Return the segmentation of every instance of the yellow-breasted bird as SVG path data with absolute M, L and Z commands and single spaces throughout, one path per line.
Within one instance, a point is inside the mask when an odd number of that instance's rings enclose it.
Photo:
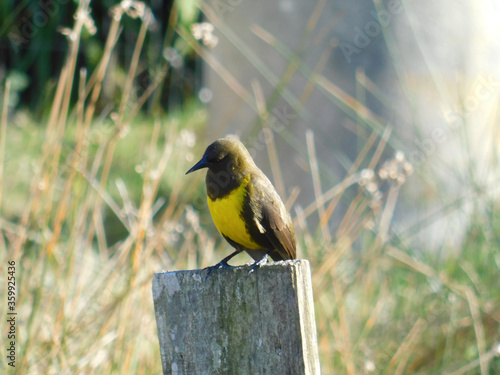
M 245 251 L 255 260 L 254 268 L 266 262 L 268 254 L 274 261 L 281 260 L 294 259 L 296 255 L 296 240 L 291 218 L 278 194 L 269 180 L 257 166 L 246 148 L 239 140 L 232 138 L 221 138 L 208 146 L 201 160 L 192 167 L 186 174 L 204 168 L 208 168 L 206 177 L 207 199 L 212 218 L 219 232 L 237 250 L 210 269 L 230 266 L 226 263 L 238 253 Z

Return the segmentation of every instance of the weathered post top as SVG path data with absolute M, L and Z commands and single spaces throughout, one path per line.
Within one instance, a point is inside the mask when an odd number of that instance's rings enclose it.
M 250 267 L 240 267 L 215 271 L 206 279 L 207 270 L 180 271 L 155 274 L 152 287 L 163 369 L 164 374 L 192 375 L 205 374 L 266 374 L 315 375 L 320 373 L 309 262 L 304 259 L 267 263 L 249 274 Z

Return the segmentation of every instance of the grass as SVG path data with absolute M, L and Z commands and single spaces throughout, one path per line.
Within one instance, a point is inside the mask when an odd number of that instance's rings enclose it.
M 145 99 L 130 96 L 137 70 L 144 34 L 139 34 L 130 66 L 122 85 L 115 112 L 98 112 L 96 104 L 123 13 L 113 20 L 101 61 L 95 72 L 75 71 L 78 42 L 73 42 L 52 99 L 51 111 L 41 124 L 33 121 L 30 114 L 20 111 L 8 114 L 6 101 L 2 108 L 1 176 L 0 263 L 16 260 L 18 328 L 16 368 L 7 370 L 14 374 L 157 374 L 161 366 L 151 293 L 152 274 L 161 270 L 192 269 L 214 264 L 230 251 L 215 230 L 207 212 L 201 175 L 187 179 L 184 174 L 206 147 L 204 128 L 208 113 L 196 104 L 187 104 L 178 113 L 143 115 L 139 110 Z M 307 151 L 316 200 L 306 207 L 293 206 L 294 197 L 289 197 L 299 245 L 299 255 L 311 263 L 322 374 L 500 374 L 499 344 L 500 340 L 500 211 L 497 202 L 485 195 L 483 202 L 472 202 L 472 217 L 460 249 L 445 244 L 440 252 L 426 252 L 412 246 L 408 238 L 395 236 L 393 213 L 412 169 L 399 157 L 389 160 L 382 159 L 391 134 L 370 112 L 321 76 L 316 82 L 311 74 L 311 83 L 329 92 L 350 111 L 358 111 L 360 119 L 374 127 L 343 181 L 322 192 L 321 174 L 315 157 L 314 132 L 308 134 Z M 350 202 L 334 232 L 330 221 L 341 200 Z M 260 100 L 257 110 L 264 124 L 269 106 Z M 319 230 L 307 227 L 308 216 L 319 216 Z M 77 19 L 73 30 L 78 39 L 84 21 Z M 197 43 L 182 28 L 177 31 L 186 37 L 186 45 Z M 269 144 L 270 161 L 276 160 L 276 150 Z M 160 82 L 156 82 L 144 95 L 153 95 Z M 71 106 L 70 93 L 78 92 L 76 104 Z M 6 316 L 6 304 L 0 304 L 0 315 Z M 243 255 L 234 262 L 248 262 Z M 460 211 L 463 205 L 457 204 L 452 210 Z M 244 98 L 249 94 L 236 87 Z M 259 86 L 252 87 L 259 98 Z

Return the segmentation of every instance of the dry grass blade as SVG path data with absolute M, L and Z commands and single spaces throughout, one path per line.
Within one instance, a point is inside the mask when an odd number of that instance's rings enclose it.
M 477 367 L 480 366 L 481 361 L 491 362 L 495 357 L 500 356 L 500 346 L 496 346 L 494 347 L 482 356 L 482 358 L 472 361 L 466 365 L 452 372 L 444 372 L 443 375 L 461 375 L 468 374 Z
M 87 87 L 87 92 L 88 94 L 92 88 L 92 93 L 85 115 L 85 127 L 88 128 L 94 116 L 95 108 L 96 104 L 101 92 L 102 84 L 110 59 L 112 51 L 118 39 L 121 16 L 119 17 L 112 17 L 110 27 L 104 48 L 103 55 L 95 72 L 92 76 Z
M 342 339 L 342 346 L 341 350 L 343 358 L 347 371 L 347 375 L 355 375 L 355 366 L 353 361 L 352 348 L 350 336 L 348 320 L 346 311 L 345 311 L 343 294 L 341 289 L 339 280 L 334 276 L 334 271 L 332 271 L 332 281 L 336 303 L 337 308 L 339 317 L 339 323 L 340 331 Z
M 396 184 L 392 184 L 390 189 L 388 195 L 385 205 L 380 218 L 377 239 L 380 245 L 382 245 L 386 243 L 388 239 L 388 234 L 391 222 L 394 212 L 397 201 L 397 198 L 400 190 L 400 186 Z
M 122 179 L 117 179 L 115 182 L 116 186 L 121 198 L 123 207 L 123 211 L 128 223 L 129 227 L 132 227 L 135 217 L 137 214 L 136 210 L 128 192 L 126 185 Z
M 489 362 L 485 356 L 486 343 L 485 342 L 484 328 L 481 320 L 481 316 L 478 302 L 477 297 L 472 288 L 469 287 L 465 288 L 465 293 L 470 309 L 471 315 L 473 322 L 479 356 L 480 364 L 481 375 L 485 375 L 489 374 L 488 366 L 488 362 Z
M 8 79 L 5 84 L 4 97 L 3 99 L 2 114 L 0 122 L 0 210 L 1 208 L 2 199 L 3 181 L 3 176 L 5 157 L 6 132 L 7 127 L 8 109 L 10 90 L 10 82 Z
M 129 103 L 129 100 L 132 89 L 134 79 L 136 75 L 139 59 L 142 49 L 146 35 L 149 24 L 147 20 L 142 20 L 141 26 L 133 53 L 124 88 L 122 98 L 119 109 L 118 116 L 118 126 L 119 128 L 123 123 L 126 108 Z
M 286 198 L 284 185 L 280 167 L 278 155 L 274 139 L 273 132 L 269 126 L 268 119 L 269 118 L 261 85 L 258 80 L 252 80 L 252 87 L 256 101 L 256 105 L 262 124 L 262 129 L 265 135 L 265 142 L 273 176 L 274 184 L 279 195 L 284 199 Z
M 349 236 L 353 233 L 353 229 L 359 226 L 360 223 L 364 221 L 362 219 L 366 208 L 368 207 L 368 201 L 362 194 L 358 194 L 352 201 L 344 215 L 336 233 L 337 238 L 341 238 L 344 236 Z
M 290 195 L 286 201 L 285 204 L 286 209 L 290 211 L 294 204 L 300 193 L 300 188 L 296 186 L 291 189 Z
M 306 28 L 307 32 L 309 33 L 313 31 L 316 27 L 318 23 L 319 18 L 327 2 L 326 0 L 318 0 L 310 17 L 307 23 Z
M 420 318 L 416 322 L 390 361 L 390 366 L 392 367 L 398 364 L 398 365 L 394 373 L 396 375 L 403 375 L 405 368 L 412 353 L 413 347 L 417 344 L 419 337 L 420 337 L 425 325 L 424 319 Z
M 377 164 L 378 163 L 383 152 L 392 133 L 392 127 L 390 126 L 386 126 L 382 134 L 381 139 L 373 156 L 368 166 L 369 169 L 374 169 Z
M 53 234 L 47 246 L 48 255 L 52 253 L 61 233 L 62 226 L 66 217 L 66 213 L 70 198 L 71 191 L 76 173 L 79 160 L 77 156 L 81 151 L 83 141 L 81 140 L 85 139 L 85 134 L 79 134 L 78 141 L 74 151 L 73 157 L 70 161 L 71 165 L 69 166 L 70 171 L 63 188 L 63 193 L 59 203 L 53 223 Z M 77 125 L 77 133 L 83 133 L 83 128 L 84 98 L 86 75 L 86 71 L 82 70 L 80 75 L 79 96 L 77 107 L 78 118 Z
M 359 178 L 357 175 L 347 176 L 343 181 L 336 185 L 331 188 L 319 197 L 312 203 L 303 210 L 304 219 L 305 218 L 317 211 L 319 206 L 324 204 L 335 197 L 343 193 L 349 187 L 358 182 Z
M 312 178 L 315 197 L 316 202 L 319 202 L 319 199 L 322 195 L 321 183 L 320 179 L 319 170 L 315 147 L 314 142 L 314 133 L 310 130 L 306 130 L 306 140 Z M 323 237 L 323 241 L 330 242 L 331 236 L 327 225 L 321 225 L 320 229 Z M 325 208 L 323 204 L 318 204 L 318 208 L 319 219 L 322 223 L 322 219 L 325 215 Z
M 85 20 L 84 15 L 87 15 L 89 11 L 88 6 L 89 1 L 81 1 L 76 12 L 76 21 L 68 40 L 70 48 L 65 65 L 66 75 L 65 85 L 62 95 L 62 101 L 58 111 L 58 116 L 56 124 L 56 129 L 54 129 L 54 143 L 50 153 L 52 160 L 49 164 L 43 179 L 47 182 L 47 204 L 45 209 L 47 218 L 50 216 L 55 188 L 56 177 L 58 172 L 62 147 L 62 141 L 66 127 L 69 110 L 72 91 L 81 35 Z M 48 246 L 47 250 L 50 254 L 54 246 Z M 56 232 L 55 237 L 59 236 Z
M 205 49 L 203 49 L 199 43 L 195 40 L 189 32 L 180 26 L 176 29 L 179 34 L 203 59 L 221 78 L 240 98 L 252 108 L 256 109 L 254 104 L 251 98 L 252 96 L 244 87 L 215 57 L 215 56 Z
M 345 105 L 350 111 L 372 127 L 376 130 L 380 131 L 384 128 L 382 125 L 383 121 L 369 109 L 354 98 L 347 94 L 343 91 L 336 85 L 330 81 L 325 77 L 320 75 L 315 77 L 315 83 L 320 87 L 325 90 L 335 98 L 339 100 L 341 104 Z
M 377 136 L 377 132 L 372 132 L 372 133 L 365 144 L 351 167 L 348 172 L 347 176 L 353 176 L 356 172 L 363 161 L 376 140 Z M 327 208 L 324 214 L 321 219 L 321 224 L 324 225 L 329 221 L 337 205 L 340 200 L 341 196 L 337 195 L 336 197 L 332 199 Z
M 402 251 L 389 245 L 386 249 L 386 254 L 409 266 L 416 271 L 430 278 L 438 278 L 439 276 L 434 269 L 427 265 L 413 258 L 406 254 Z

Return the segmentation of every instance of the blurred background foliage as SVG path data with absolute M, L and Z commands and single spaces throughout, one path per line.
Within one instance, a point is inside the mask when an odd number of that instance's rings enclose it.
M 72 27 L 78 2 L 71 0 L 5 0 L 0 5 L 0 79 L 10 78 L 11 82 L 11 94 L 10 105 L 16 107 L 28 107 L 37 120 L 47 115 L 61 69 L 68 52 L 68 44 L 62 29 Z M 142 60 L 136 80 L 136 95 L 140 96 L 158 73 L 167 63 L 167 58 L 175 59 L 174 68 L 146 105 L 148 111 L 168 110 L 178 108 L 187 100 L 196 95 L 201 83 L 200 59 L 174 31 L 177 24 L 187 28 L 201 17 L 197 1 L 181 1 L 177 7 L 173 8 L 173 1 L 154 1 L 147 5 L 155 15 L 145 39 L 142 52 Z M 98 106 L 102 108 L 114 101 L 122 89 L 120 83 L 126 75 L 140 27 L 140 19 L 124 18 L 121 24 L 120 36 L 116 43 L 112 59 L 109 64 L 109 75 L 106 79 L 105 89 L 99 99 Z M 81 46 L 78 52 L 77 69 L 84 67 L 90 71 L 95 70 L 102 56 L 111 21 L 109 15 L 109 10 L 119 2 L 114 0 L 92 1 L 91 14 L 95 30 L 83 29 L 81 37 Z M 169 51 L 174 52 L 179 55 L 170 56 Z M 73 91 L 72 102 L 77 102 Z
M 233 63 L 225 66 L 210 52 L 218 36 L 220 44 L 226 37 L 236 50 L 264 73 L 268 73 L 234 31 L 217 22 L 212 5 L 222 14 L 242 2 L 158 1 L 92 1 L 48 0 L 5 0 L 0 3 L 0 142 L 0 263 L 17 260 L 19 328 L 17 368 L 6 373 L 28 374 L 153 374 L 162 371 L 150 289 L 153 273 L 163 270 L 193 269 L 213 265 L 230 251 L 214 227 L 206 206 L 203 176 L 184 176 L 219 130 L 208 125 L 212 118 L 226 116 L 205 106 L 215 94 L 206 88 L 206 65 L 216 71 L 231 90 L 231 97 L 222 95 L 223 102 L 239 96 L 255 109 L 251 132 L 267 136 L 257 156 L 266 159 L 266 167 L 292 214 L 301 256 L 311 263 L 322 372 L 326 374 L 496 374 L 500 372 L 500 211 L 494 189 L 471 177 L 477 172 L 472 162 L 456 173 L 463 179 L 459 184 L 434 177 L 423 164 L 413 165 L 399 148 L 405 139 L 363 104 L 372 101 L 389 113 L 400 105 L 378 90 L 376 79 L 384 73 L 371 65 L 372 59 L 359 55 L 362 65 L 337 79 L 354 81 L 356 90 L 346 93 L 316 71 L 309 72 L 299 56 L 261 27 L 251 30 L 267 43 L 267 53 L 275 52 L 287 59 L 288 66 L 272 88 L 273 96 L 267 100 L 258 80 L 242 86 L 230 73 Z M 416 205 L 412 191 L 418 188 L 430 199 L 462 189 L 460 199 L 443 200 L 434 213 L 401 230 L 396 208 Z M 431 250 L 412 241 L 421 228 L 463 211 L 469 215 L 459 232 L 443 232 L 444 242 Z M 349 117 L 340 121 L 329 115 L 326 129 L 317 130 L 316 114 L 301 112 L 314 87 L 321 87 L 334 108 L 341 108 Z M 297 112 L 301 138 L 295 138 L 287 131 L 266 133 L 277 100 L 284 96 Z M 334 149 L 327 159 L 318 157 L 319 145 L 329 146 L 340 128 L 349 129 L 355 139 L 354 157 Z M 297 69 L 308 79 L 299 104 L 289 100 L 288 80 Z M 403 90 L 409 97 L 442 75 L 436 69 L 429 77 L 411 76 Z M 277 147 L 284 140 L 294 145 L 298 153 L 279 155 L 294 167 L 280 168 Z M 498 182 L 498 154 L 492 154 L 483 166 Z M 332 53 L 335 71 L 342 56 L 336 39 L 324 50 Z M 458 150 L 461 158 L 473 160 L 465 132 L 459 134 L 466 145 Z M 446 164 L 438 159 L 439 150 L 422 156 L 446 172 Z M 331 163 L 343 166 L 341 179 L 323 172 Z M 416 115 L 408 120 L 413 127 L 410 138 L 427 123 Z M 311 201 L 300 201 L 299 183 L 310 185 Z M 379 40 L 391 54 L 396 44 L 389 34 Z M 491 129 L 498 129 L 498 110 L 484 120 Z M 393 55 L 392 71 L 403 72 L 406 66 Z M 467 115 L 479 113 L 464 106 L 458 117 L 467 121 Z M 242 107 L 227 104 L 227 113 L 240 114 Z M 287 170 L 293 175 L 287 186 L 279 172 Z M 377 44 L 371 43 L 373 61 L 379 62 Z M 416 101 L 402 106 L 417 114 Z M 384 2 L 374 1 L 369 7 L 379 11 Z M 250 261 L 241 254 L 234 264 Z M 305 113 L 315 120 L 310 123 L 301 118 Z M 310 37 L 313 22 L 303 34 Z M 308 45 L 305 36 L 298 50 Z M 494 146 L 496 137 L 486 137 Z

